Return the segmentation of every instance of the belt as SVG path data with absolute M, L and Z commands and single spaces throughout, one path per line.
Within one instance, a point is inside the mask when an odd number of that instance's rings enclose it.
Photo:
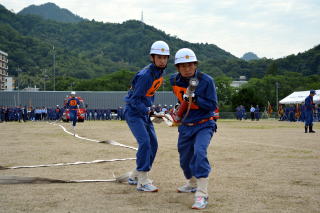
M 191 126 L 193 126 L 204 123 L 210 120 L 214 120 L 216 118 L 213 116 L 210 117 L 205 119 L 203 119 L 197 122 L 191 123 L 182 123 L 182 125 Z

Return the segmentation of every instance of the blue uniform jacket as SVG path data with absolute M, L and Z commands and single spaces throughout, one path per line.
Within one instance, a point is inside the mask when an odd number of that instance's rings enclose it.
M 73 110 L 78 109 L 78 105 L 80 105 L 80 102 L 78 98 L 74 97 L 73 97 L 69 99 L 67 103 L 67 108 L 71 110 Z
M 307 111 L 311 111 L 315 108 L 315 104 L 313 102 L 313 97 L 309 95 L 305 100 L 305 110 Z
M 214 115 L 214 111 L 218 106 L 218 102 L 215 85 L 213 78 L 208 75 L 204 73 L 200 73 L 197 69 L 194 77 L 198 78 L 199 83 L 195 91 L 195 98 L 196 96 L 195 102 L 191 107 L 189 114 L 183 121 L 185 123 L 192 123 L 197 122 L 210 117 Z M 181 102 L 183 98 L 183 94 L 185 93 L 187 88 L 189 84 L 189 79 L 182 77 L 180 73 L 174 73 L 170 79 L 170 83 L 173 88 L 174 93 L 177 97 L 180 102 Z
M 149 110 L 149 108 L 153 105 L 154 99 L 154 95 L 156 91 L 161 85 L 163 80 L 162 76 L 163 70 L 158 68 L 154 64 L 150 64 L 144 68 L 137 73 L 132 80 L 131 87 L 124 99 L 126 103 L 126 109 L 136 114 L 141 116 L 145 116 Z

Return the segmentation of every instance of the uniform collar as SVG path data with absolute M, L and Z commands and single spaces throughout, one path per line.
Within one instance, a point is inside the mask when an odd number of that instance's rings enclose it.
M 187 77 L 183 77 L 179 72 L 178 77 L 178 79 L 184 82 L 189 83 L 189 80 L 192 78 L 196 77 L 197 78 L 199 72 L 197 68 L 195 72 L 195 73 L 192 77 L 188 77 L 187 79 Z
M 149 66 L 152 71 L 160 72 L 161 75 L 165 69 L 166 68 L 161 68 L 157 67 L 154 63 L 151 63 Z

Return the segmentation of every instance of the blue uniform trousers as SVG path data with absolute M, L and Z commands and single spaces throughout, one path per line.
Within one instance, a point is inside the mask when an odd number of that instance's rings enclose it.
M 136 154 L 136 162 L 137 166 L 136 170 L 145 172 L 150 171 L 157 152 L 158 146 L 156 135 L 153 124 L 148 115 L 143 116 L 137 115 L 131 113 L 126 110 L 125 113 L 125 118 L 128 125 L 131 131 L 136 139 L 138 143 L 138 150 Z
M 313 111 L 311 110 L 312 111 L 307 110 L 306 112 L 305 110 L 305 125 L 307 126 L 312 125 L 313 121 Z
M 74 122 L 73 123 L 73 126 L 76 126 L 77 118 L 77 110 L 70 110 L 70 115 L 69 113 L 70 117 L 70 121 Z
M 187 126 L 183 125 L 179 126 L 178 150 L 180 157 L 180 165 L 187 180 L 194 176 L 197 178 L 207 178 L 211 170 L 211 167 L 207 157 L 207 149 L 209 145 L 215 129 L 216 125 L 214 121 L 207 121 L 207 122 L 193 126 Z

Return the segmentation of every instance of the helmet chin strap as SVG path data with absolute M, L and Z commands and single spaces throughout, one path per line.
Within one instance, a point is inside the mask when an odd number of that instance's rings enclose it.
M 198 77 L 197 76 L 197 69 L 196 69 L 193 75 L 189 77 L 186 77 L 182 76 L 182 75 L 179 71 L 180 74 L 183 79 L 188 81 L 192 78 Z
M 159 67 L 154 63 L 155 66 L 162 71 L 166 69 L 167 65 L 166 63 L 166 66 L 162 68 L 163 67 Z
M 154 59 L 154 57 L 152 54 L 152 62 L 156 67 L 162 71 L 167 68 L 168 62 L 164 68 L 160 67 L 157 66 Z
M 190 79 L 195 77 L 195 73 L 193 76 L 187 77 L 183 77 L 180 73 L 181 76 L 184 80 L 189 81 Z

